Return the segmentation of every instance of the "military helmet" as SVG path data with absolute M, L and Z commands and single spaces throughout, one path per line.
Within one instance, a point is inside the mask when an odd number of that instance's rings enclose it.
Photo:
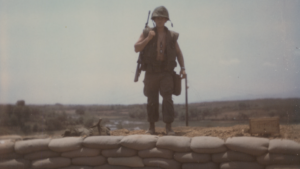
M 169 18 L 169 14 L 167 9 L 163 6 L 158 6 L 160 7 L 155 8 L 153 12 L 152 13 L 151 19 L 153 20 L 155 17 L 164 17 L 168 19 L 169 20 L 170 20 Z

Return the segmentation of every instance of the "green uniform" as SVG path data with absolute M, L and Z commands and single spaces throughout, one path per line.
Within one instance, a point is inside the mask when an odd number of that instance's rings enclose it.
M 179 34 L 173 31 L 168 30 L 165 26 L 166 35 L 166 39 L 165 56 L 164 61 L 157 60 L 157 36 L 150 40 L 144 49 L 143 49 L 141 57 L 142 61 L 142 69 L 147 72 L 145 73 L 144 86 L 144 93 L 147 98 L 147 106 L 148 120 L 150 123 L 158 121 L 159 117 L 159 93 L 163 98 L 162 105 L 162 109 L 163 121 L 166 123 L 172 123 L 174 120 L 174 107 L 173 103 L 172 96 L 174 89 L 174 69 L 177 65 L 176 60 L 176 51 L 175 47 Z M 151 29 L 157 33 L 155 28 L 151 28 Z

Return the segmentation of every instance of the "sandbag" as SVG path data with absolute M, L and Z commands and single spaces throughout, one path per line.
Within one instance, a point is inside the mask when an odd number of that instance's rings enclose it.
M 131 167 L 142 167 L 144 166 L 143 162 L 141 158 L 137 156 L 133 156 L 135 157 L 112 157 L 108 158 L 108 163 L 111 165 L 117 165 Z
M 101 152 L 103 156 L 108 157 L 128 157 L 137 155 L 137 151 L 135 150 L 124 147 L 120 147 L 116 149 L 110 149 L 104 150 Z
M 24 154 L 38 151 L 49 150 L 48 145 L 50 143 L 51 139 L 47 138 L 49 139 L 38 139 L 22 141 L 19 141 L 15 143 L 15 150 L 17 153 Z
M 228 138 L 225 143 L 226 146 L 230 149 L 234 151 L 236 151 L 252 155 L 258 156 L 267 153 L 269 144 L 269 140 L 264 138 L 243 137 L 242 137 L 235 137 L 231 138 Z
M 14 151 L 14 142 L 10 140 L 0 140 L 0 155 L 11 153 L 15 152 Z
M 145 158 L 147 159 L 143 159 L 144 164 L 147 166 L 153 167 L 157 167 L 165 169 L 180 169 L 181 164 L 176 161 L 172 159 L 168 159 L 156 158 Z
M 22 155 L 20 154 L 14 153 L 16 152 L 10 152 L 12 153 L 1 154 L 0 157 L 0 161 L 4 160 L 8 160 L 22 158 Z
M 97 166 L 105 164 L 106 160 L 107 159 L 102 156 L 95 156 L 93 157 L 80 157 L 72 158 L 72 164 L 77 165 L 84 165 L 93 166 Z
M 49 144 L 49 148 L 54 151 L 59 152 L 65 152 L 74 150 L 82 148 L 81 147 L 81 143 L 82 145 L 83 138 L 79 137 L 65 137 L 67 138 L 52 139 Z
M 271 153 L 287 154 L 296 155 L 300 155 L 300 144 L 294 141 L 290 140 L 273 139 L 275 140 L 270 140 L 269 151 Z
M 157 148 L 151 148 L 153 149 L 143 150 L 139 151 L 138 154 L 140 157 L 145 158 L 164 158 L 171 159 L 173 156 L 173 152 L 169 150 L 165 149 Z
M 121 145 L 125 147 L 131 148 L 137 150 L 143 150 L 153 148 L 156 146 L 156 141 L 157 143 L 158 136 L 146 135 L 128 135 L 130 136 L 125 136 L 121 141 Z
M 192 151 L 199 153 L 218 153 L 225 152 L 227 149 L 225 145 L 224 140 L 221 139 L 217 137 L 202 136 L 200 137 L 194 137 L 192 138 L 190 148 L 191 146 Z
M 50 158 L 38 160 L 32 161 L 32 165 L 31 168 L 34 169 L 53 169 L 65 167 L 69 166 L 71 164 L 71 160 L 69 158 L 55 157 L 54 158 Z
M 193 152 L 185 153 L 180 153 L 178 152 L 174 154 L 174 159 L 179 162 L 184 163 L 194 163 L 192 162 L 199 163 L 203 163 L 208 162 L 212 159 L 211 158 L 209 154 L 198 154 Z
M 264 166 L 261 165 L 255 162 L 226 162 L 228 163 L 223 163 L 220 165 L 220 169 L 264 169 Z
M 106 164 L 105 165 L 97 166 L 92 169 L 131 169 L 131 167 L 121 166 L 119 166 Z M 134 169 L 136 169 L 135 167 Z
M 60 155 L 60 153 L 48 150 L 44 151 L 41 151 L 35 152 L 28 154 L 27 154 L 23 157 L 27 160 L 35 160 L 48 158 L 55 157 L 59 157 Z
M 78 157 L 85 157 L 98 156 L 100 153 L 100 151 L 96 149 L 92 149 L 83 147 L 83 148 L 71 151 L 65 152 L 60 155 L 63 157 L 67 157 L 71 158 Z
M 84 139 L 83 144 L 84 147 L 93 148 L 107 149 L 111 149 L 120 147 L 120 141 L 122 140 L 123 136 L 92 136 Z
M 162 169 L 158 167 L 138 167 L 136 168 L 130 168 L 133 169 Z
M 251 162 L 255 161 L 255 160 L 254 156 L 252 156 L 248 154 L 232 151 L 228 151 L 226 152 L 215 154 L 212 155 L 212 161 L 217 163 L 221 163 L 234 161 Z
M 182 169 L 219 169 L 219 166 L 217 164 L 210 162 L 208 163 L 201 163 L 203 164 L 199 163 L 185 163 L 182 165 Z
M 156 145 L 158 148 L 167 149 L 174 151 L 181 152 L 190 152 L 190 146 L 191 138 L 187 137 L 177 136 L 164 136 L 159 138 Z
M 300 164 L 300 156 L 291 155 L 281 154 L 275 154 L 270 153 L 257 157 L 257 162 L 264 165 L 279 164 L 289 164 L 291 165 L 296 164 Z
M 29 167 L 30 163 L 29 161 L 21 159 L 11 159 L 13 160 L 8 160 L 0 161 L 0 169 L 27 169 Z
M 93 167 L 87 166 L 68 166 L 70 167 L 60 168 L 63 169 L 93 169 Z
M 271 166 L 267 166 L 266 169 L 300 169 L 300 165 L 269 165 Z
M 20 140 L 24 139 L 21 137 L 23 136 L 17 135 L 3 135 L 5 136 L 0 136 L 0 141 L 5 140 L 10 140 L 14 142 Z

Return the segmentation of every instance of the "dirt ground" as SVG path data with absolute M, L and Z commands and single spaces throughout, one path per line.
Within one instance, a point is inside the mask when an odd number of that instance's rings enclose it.
M 252 137 L 262 137 L 272 139 L 286 139 L 293 140 L 300 143 L 300 124 L 295 125 L 280 125 L 280 133 L 271 135 L 251 135 L 249 132 L 249 125 L 237 125 L 229 127 L 173 127 L 176 136 L 184 136 L 188 137 L 203 136 L 209 136 L 222 138 L 224 140 L 231 137 L 247 136 Z M 0 136 L 0 140 L 3 139 L 25 140 L 30 139 L 47 138 L 49 137 L 54 138 L 58 138 L 62 137 L 63 130 L 50 134 L 48 133 L 28 135 L 4 135 Z M 132 130 L 132 131 L 125 129 L 115 130 L 109 132 L 113 136 L 139 135 L 148 135 L 145 130 Z M 165 136 L 165 129 L 161 127 L 156 127 L 156 136 Z
M 271 139 L 286 139 L 293 140 L 300 143 L 300 125 L 280 125 L 280 132 L 279 134 L 267 135 L 251 135 L 249 132 L 249 126 L 247 125 L 235 125 L 237 126 L 227 127 L 174 127 L 173 129 L 175 133 L 176 136 L 184 136 L 188 137 L 203 136 L 209 136 L 218 137 L 224 139 L 224 140 L 231 137 L 245 136 L 254 137 L 263 137 Z M 121 130 L 117 130 L 111 131 L 111 135 L 117 136 L 136 135 L 143 135 L 143 134 L 147 135 L 145 130 L 138 130 L 130 131 L 126 129 L 119 129 Z M 157 127 L 156 130 L 156 135 L 161 136 L 167 135 L 165 134 L 165 130 L 166 129 Z

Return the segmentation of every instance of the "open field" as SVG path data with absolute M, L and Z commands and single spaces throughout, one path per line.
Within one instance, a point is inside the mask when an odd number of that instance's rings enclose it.
M 280 132 L 279 134 L 271 135 L 251 135 L 249 132 L 249 125 L 239 125 L 224 127 L 174 127 L 174 131 L 176 136 L 184 136 L 188 137 L 203 136 L 207 136 L 218 137 L 224 139 L 231 137 L 247 136 L 252 137 L 263 137 L 271 139 L 276 139 L 274 138 L 283 139 L 288 139 L 296 141 L 300 143 L 300 124 L 296 124 L 298 125 L 280 125 Z M 116 136 L 120 135 L 124 136 L 127 135 L 142 134 L 146 134 L 145 131 L 147 130 L 132 130 L 132 131 L 125 129 L 121 129 L 117 130 L 111 131 L 111 135 L 116 135 Z M 165 134 L 165 129 L 161 127 L 157 127 L 156 130 L 156 135 L 160 136 L 164 136 Z
M 280 125 L 280 133 L 272 135 L 251 135 L 249 132 L 249 125 L 238 125 L 223 127 L 191 127 L 179 126 L 173 128 L 176 136 L 196 137 L 197 136 L 207 136 L 218 137 L 224 139 L 224 140 L 231 137 L 247 136 L 250 137 L 262 137 L 272 139 L 286 139 L 293 140 L 300 143 L 300 124 L 295 124 L 291 125 Z M 145 134 L 146 130 L 141 129 L 137 130 L 130 130 L 123 128 L 125 129 L 119 129 L 111 131 L 110 134 L 114 136 L 138 135 L 150 135 L 146 133 Z M 23 135 L 21 136 L 24 139 L 45 138 L 48 137 L 56 138 L 61 137 L 63 130 L 50 133 L 39 133 L 27 135 Z M 165 129 L 162 127 L 156 127 L 156 134 L 154 135 L 161 136 L 165 136 Z M 20 136 L 16 135 L 1 135 L 0 139 L 15 138 L 19 138 Z
M 146 108 L 146 104 L 126 105 L 64 105 L 60 104 L 50 105 L 26 105 L 24 100 L 22 105 L 17 104 L 15 105 L 0 105 L 0 136 L 9 135 L 20 135 L 23 137 L 43 137 L 47 136 L 58 137 L 67 129 L 74 128 L 88 128 L 98 121 L 99 118 L 103 118 L 101 124 L 111 129 L 111 135 L 143 134 L 148 127 Z M 265 136 L 275 138 L 286 138 L 299 141 L 300 125 L 300 98 L 292 98 L 288 99 L 265 99 L 249 100 L 227 101 L 193 103 L 189 104 L 189 127 L 185 127 L 185 104 L 174 104 L 175 114 L 175 120 L 172 124 L 177 135 L 190 137 L 197 136 L 216 136 L 224 139 L 229 137 L 238 136 L 251 136 L 248 132 L 248 118 L 275 117 L 279 117 L 280 121 L 280 134 L 273 136 Z M 164 135 L 164 124 L 161 118 L 156 124 L 157 135 Z

